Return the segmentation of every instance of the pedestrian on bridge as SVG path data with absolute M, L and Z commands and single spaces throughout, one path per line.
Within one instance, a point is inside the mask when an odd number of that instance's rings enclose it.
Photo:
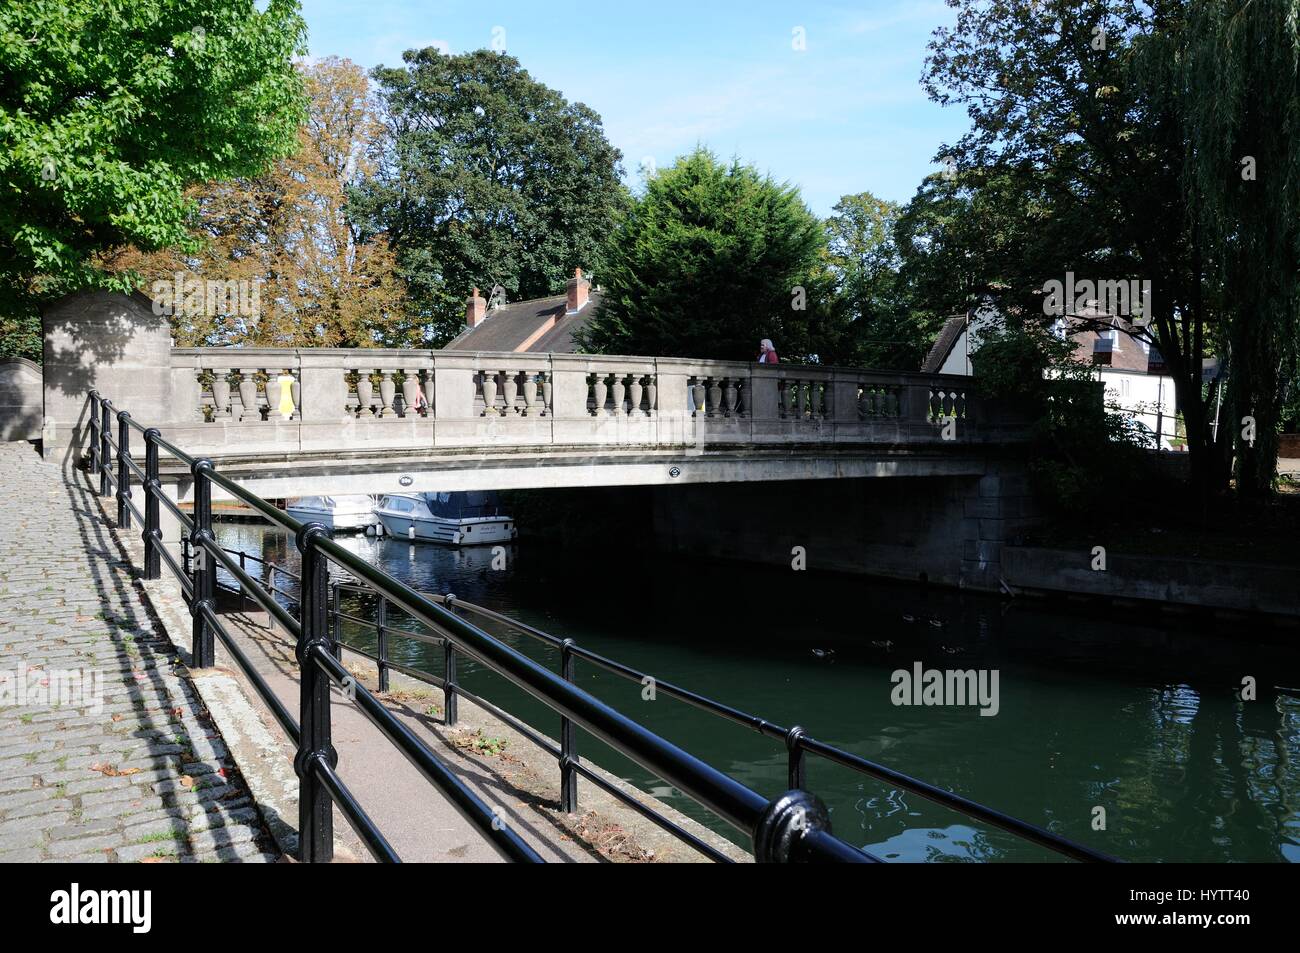
M 774 364 L 778 363 L 778 356 L 770 339 L 762 339 L 760 343 L 760 352 L 757 363 Z

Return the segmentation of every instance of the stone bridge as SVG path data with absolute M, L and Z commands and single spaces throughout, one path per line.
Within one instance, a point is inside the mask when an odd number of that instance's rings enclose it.
M 43 447 L 66 462 L 86 452 L 88 393 L 93 389 L 191 455 L 208 457 L 227 475 L 264 497 L 383 492 L 558 487 L 718 485 L 831 480 L 816 496 L 822 509 L 796 519 L 848 537 L 864 532 L 840 525 L 840 517 L 860 503 L 862 478 L 941 478 L 869 492 L 885 522 L 864 514 L 875 536 L 894 536 L 886 568 L 942 562 L 954 569 L 938 575 L 960 581 L 973 573 L 989 585 L 1005 529 L 1025 515 L 1023 478 L 1000 462 L 1027 434 L 1027 426 L 974 394 L 968 377 L 833 367 L 611 355 L 451 352 L 426 349 L 172 348 L 166 319 L 153 314 L 146 298 L 91 292 L 66 299 L 45 314 Z M 164 455 L 159 472 L 167 493 L 180 503 L 191 499 L 192 483 L 184 466 Z M 708 515 L 754 497 L 735 488 L 726 498 L 675 493 L 673 499 Z M 681 525 L 672 533 L 685 539 L 693 527 Z M 924 556 L 939 546 L 943 560 Z M 856 555 L 837 561 L 858 567 Z

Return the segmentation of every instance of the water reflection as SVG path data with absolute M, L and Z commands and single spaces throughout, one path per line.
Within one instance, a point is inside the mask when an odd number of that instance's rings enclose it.
M 817 737 L 1129 860 L 1237 861 L 1300 860 L 1300 795 L 1292 760 L 1300 731 L 1300 700 L 1275 688 L 1300 685 L 1296 653 L 1279 645 L 1242 643 L 1236 631 L 1199 630 L 1184 621 L 1135 620 L 1130 614 L 1085 615 L 942 590 L 654 556 L 629 540 L 602 552 L 571 552 L 530 544 L 508 547 L 505 570 L 494 570 L 491 548 L 455 549 L 360 537 L 338 539 L 415 588 L 483 604 L 655 675 L 785 725 L 800 724 Z M 831 806 L 836 833 L 898 861 L 1029 860 L 1051 856 L 1033 846 L 841 768 L 809 759 L 808 784 Z M 766 795 L 780 793 L 786 772 L 784 747 L 664 697 L 643 702 L 640 686 L 579 664 L 580 685 Z M 927 668 L 999 670 L 1000 714 L 983 718 L 976 707 L 897 707 L 890 702 L 890 673 L 919 661 Z M 468 687 L 555 736 L 557 717 L 493 674 L 465 661 L 458 672 Z M 298 568 L 292 541 L 278 531 L 230 523 L 219 530 L 223 544 Z M 656 779 L 584 735 L 581 753 L 707 822 L 707 815 Z M 390 639 L 394 660 L 440 672 L 440 652 L 412 640 Z M 513 633 L 497 633 L 521 651 L 554 668 L 559 662 L 550 648 Z M 1259 698 L 1247 703 L 1236 695 L 1246 675 L 1258 679 Z M 373 651 L 373 636 L 353 625 L 344 637 Z M 373 605 L 359 596 L 347 610 L 367 616 Z M 1097 807 L 1105 808 L 1106 830 L 1091 829 Z

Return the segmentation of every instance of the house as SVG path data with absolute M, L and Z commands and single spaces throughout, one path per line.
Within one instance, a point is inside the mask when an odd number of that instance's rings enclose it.
M 1105 387 L 1106 402 L 1129 415 L 1138 429 L 1148 431 L 1154 446 L 1156 433 L 1161 435 L 1160 445 L 1168 449 L 1176 434 L 1176 401 L 1174 380 L 1165 371 L 1162 357 L 1139 327 L 1123 318 L 1106 313 L 1093 301 L 1079 311 L 1057 319 L 1052 328 L 1060 337 L 1068 336 L 1075 344 L 1074 357 L 1081 362 L 1092 365 Z M 1001 318 L 996 309 L 987 303 L 967 314 L 956 316 L 945 322 L 921 368 L 925 372 L 973 376 L 970 354 L 978 349 L 981 331 L 1001 324 Z
M 566 294 L 504 304 L 500 295 L 494 295 L 491 303 L 482 297 L 477 287 L 466 302 L 465 329 L 443 350 L 545 353 L 549 352 L 572 353 L 575 349 L 573 334 L 590 321 L 600 301 L 600 291 L 592 290 L 580 267 L 566 283 Z

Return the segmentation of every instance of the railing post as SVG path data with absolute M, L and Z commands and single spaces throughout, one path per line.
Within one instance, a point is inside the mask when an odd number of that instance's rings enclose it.
M 88 416 L 91 457 L 91 474 L 100 474 L 99 456 L 100 452 L 99 430 L 100 418 L 100 399 L 96 391 L 92 390 L 89 394 L 89 411 Z
M 830 813 L 817 796 L 801 790 L 790 790 L 771 801 L 756 825 L 753 837 L 754 858 L 757 863 L 786 863 L 806 861 L 806 852 L 800 849 L 804 838 L 815 832 L 831 834 Z
M 211 527 L 211 484 L 207 474 L 213 465 L 209 459 L 195 460 L 192 468 L 195 498 L 193 514 L 193 527 L 190 538 L 193 579 L 192 622 L 192 668 L 210 668 L 215 662 L 214 634 L 204 615 L 204 608 L 215 611 L 216 560 L 206 549 L 206 542 L 215 540 Z
M 128 421 L 130 414 L 126 411 L 119 411 L 118 416 L 119 425 L 118 432 L 118 448 L 117 461 L 118 465 L 117 488 L 118 515 L 117 524 L 119 528 L 128 529 L 131 525 L 131 513 L 127 502 L 131 495 L 130 486 L 130 471 L 128 467 L 130 427 Z
M 110 491 L 110 456 L 111 406 L 109 400 L 101 399 L 101 417 L 99 430 L 100 442 L 99 462 L 100 466 L 100 497 L 107 496 Z
M 457 683 L 455 647 L 449 639 L 444 638 L 444 725 L 449 726 L 454 726 L 458 720 L 456 687 Z M 444 604 L 449 612 L 455 612 L 454 604 L 456 598 L 454 594 L 448 593 L 445 597 Z
M 339 583 L 331 581 L 329 585 L 329 593 L 330 603 L 333 607 L 332 624 L 329 629 L 331 645 L 333 654 L 337 660 L 342 661 L 342 651 L 340 631 L 342 621 L 338 614 L 340 610 L 339 605 Z
M 794 726 L 788 730 L 785 736 L 785 741 L 788 751 L 788 780 L 787 789 L 792 790 L 806 790 L 805 769 L 805 753 L 801 743 L 802 738 L 806 733 L 805 729 L 799 726 Z
M 378 668 L 378 685 L 380 693 L 389 691 L 389 678 L 387 646 L 387 602 L 385 597 L 380 593 L 377 611 L 377 646 Z
M 560 763 L 561 775 L 560 808 L 563 813 L 571 814 L 578 810 L 577 773 L 575 766 L 578 760 L 576 749 L 576 731 L 571 719 L 562 716 L 560 731 L 561 754 Z M 566 638 L 561 645 L 561 675 L 567 683 L 573 684 L 575 676 L 574 641 Z
M 314 544 L 316 536 L 328 536 L 328 530 L 321 523 L 309 523 L 300 530 L 296 539 L 301 555 L 302 572 L 299 615 L 301 634 L 296 650 L 300 680 L 300 742 L 294 765 L 299 781 L 299 860 L 304 863 L 330 862 L 333 856 L 333 805 L 328 791 L 316 776 L 316 763 L 323 760 L 332 768 L 337 765 L 337 755 L 331 740 L 330 681 L 312 656 L 321 649 L 329 651 L 328 618 L 329 574 L 327 561 Z
M 143 435 L 146 443 L 145 522 L 142 538 L 145 549 L 144 576 L 146 580 L 158 580 L 161 576 L 161 537 L 159 504 L 158 495 L 162 492 L 158 474 L 159 466 L 159 454 L 156 439 L 162 435 L 157 428 L 149 428 Z

